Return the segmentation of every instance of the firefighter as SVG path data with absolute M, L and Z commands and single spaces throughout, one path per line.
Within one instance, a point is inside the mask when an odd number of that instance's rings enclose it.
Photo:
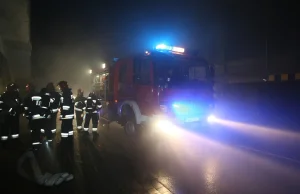
M 42 142 L 41 141 L 41 132 L 44 132 L 47 124 L 46 119 L 46 118 L 50 118 L 51 113 L 49 112 L 51 111 L 49 103 L 49 98 L 44 96 L 45 90 L 45 88 L 43 88 L 40 93 L 36 93 L 26 99 L 25 107 L 28 107 L 27 116 L 30 122 L 30 129 L 32 130 L 31 134 L 32 142 L 32 147 L 35 151 L 38 147 Z
M 6 90 L 1 96 L 0 102 L 2 122 L 1 136 L 1 140 L 3 141 L 8 140 L 10 134 L 12 139 L 18 139 L 19 137 L 19 117 L 21 113 L 21 104 L 22 106 L 21 100 L 19 96 L 19 90 L 16 84 L 12 83 L 12 84 L 7 85 Z
M 102 106 L 100 101 L 101 100 L 97 98 L 94 92 L 90 93 L 85 102 L 86 107 L 85 108 L 86 113 L 84 127 L 84 131 L 88 131 L 89 127 L 90 119 L 92 119 L 92 122 L 93 126 L 92 131 L 95 132 L 97 131 L 99 116 L 98 111 Z
M 55 87 L 53 83 L 48 83 L 46 87 L 47 91 L 48 94 L 49 92 L 51 99 L 51 116 L 50 121 L 48 126 L 53 134 L 53 136 L 56 132 L 56 126 L 57 116 L 59 105 L 60 99 L 60 95 L 59 93 L 55 91 Z
M 77 128 L 78 130 L 82 129 L 83 117 L 84 110 L 85 104 L 86 97 L 85 99 L 84 94 L 82 90 L 80 89 L 78 89 L 77 93 L 77 97 L 75 99 L 75 110 L 76 116 Z
M 51 130 L 54 129 L 50 126 L 51 122 L 51 116 L 53 115 L 51 106 L 53 101 L 51 98 L 51 94 L 47 92 L 47 90 L 46 88 L 42 88 L 40 93 L 41 97 L 41 101 L 40 105 L 41 109 L 41 115 L 43 115 L 44 119 L 44 121 L 41 127 L 41 133 L 45 133 L 45 135 L 47 139 L 48 142 L 52 142 L 53 137 L 52 132 Z
M 71 89 L 68 86 L 67 82 L 65 81 L 60 81 L 58 84 L 59 87 L 61 91 L 60 104 L 60 109 L 61 111 L 60 118 L 62 122 L 61 129 L 61 137 L 63 138 L 67 138 L 68 136 L 72 136 L 73 138 L 73 124 L 72 124 L 74 117 L 74 97 L 73 97 Z
M 38 95 L 36 91 L 35 92 L 35 87 L 32 83 L 28 83 L 26 86 L 26 90 L 27 94 L 24 99 L 23 107 L 24 111 L 24 115 L 28 120 L 28 126 L 31 132 L 32 132 L 31 126 L 30 121 L 31 123 L 31 118 L 29 112 L 29 107 L 32 100 L 32 97 Z

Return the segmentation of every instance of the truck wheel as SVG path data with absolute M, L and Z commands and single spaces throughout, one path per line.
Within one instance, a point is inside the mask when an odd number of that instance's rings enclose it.
M 129 117 L 126 121 L 124 128 L 126 134 L 131 136 L 135 134 L 136 134 L 136 126 L 135 119 L 130 118 Z
M 127 106 L 122 109 L 122 112 L 121 123 L 124 127 L 124 130 L 127 135 L 131 136 L 135 135 L 137 131 L 137 127 L 133 110 L 129 107 Z

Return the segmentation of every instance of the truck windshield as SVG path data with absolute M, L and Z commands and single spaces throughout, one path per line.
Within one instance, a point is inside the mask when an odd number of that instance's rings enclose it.
M 168 87 L 175 86 L 181 86 L 189 84 L 189 85 L 196 82 L 199 84 L 199 82 L 205 83 L 208 79 L 209 76 L 208 73 L 209 72 L 207 63 L 195 60 L 190 59 L 170 58 L 166 58 L 168 57 L 164 58 L 153 59 L 154 68 L 155 69 L 154 74 L 155 80 L 157 85 L 168 85 Z

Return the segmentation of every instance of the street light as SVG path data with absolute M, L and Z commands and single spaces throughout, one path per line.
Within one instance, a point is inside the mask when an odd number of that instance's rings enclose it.
M 89 74 L 92 74 L 92 69 L 90 69 L 89 72 Z
M 104 62 L 102 65 L 103 70 L 104 68 L 105 70 L 106 65 Z

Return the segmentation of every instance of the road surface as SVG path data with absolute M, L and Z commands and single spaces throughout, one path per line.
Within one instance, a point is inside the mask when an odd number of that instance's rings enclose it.
M 56 187 L 50 188 L 41 187 L 20 177 L 16 172 L 16 162 L 28 144 L 29 135 L 24 126 L 21 135 L 22 143 L 11 143 L 9 148 L 0 150 L 1 170 L 3 179 L 1 187 L 12 193 L 31 192 L 92 194 L 97 193 L 150 193 L 209 194 L 238 194 L 295 193 L 299 193 L 300 187 L 300 169 L 297 162 L 244 148 L 236 143 L 230 143 L 229 138 L 211 138 L 215 135 L 222 136 L 219 130 L 209 134 L 189 132 L 181 129 L 175 129 L 171 134 L 169 130 L 161 130 L 142 131 L 138 137 L 129 137 L 125 135 L 123 130 L 115 122 L 108 125 L 102 120 L 98 130 L 98 134 L 75 132 L 73 142 L 62 142 L 58 132 L 53 146 L 43 146 L 38 155 L 38 159 L 41 167 L 44 171 L 54 173 L 66 171 L 74 174 L 74 180 Z

